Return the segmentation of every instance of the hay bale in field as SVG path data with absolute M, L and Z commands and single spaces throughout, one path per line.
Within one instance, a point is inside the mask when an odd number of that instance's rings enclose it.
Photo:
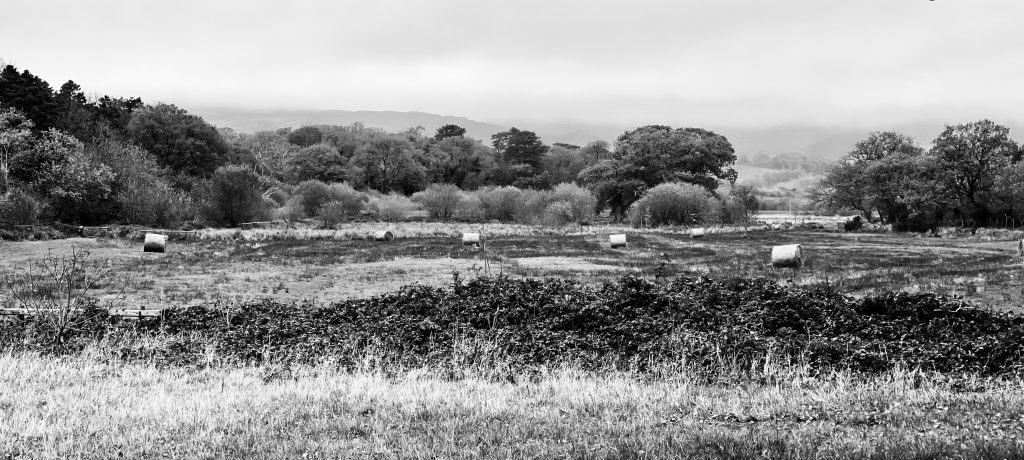
M 774 246 L 771 255 L 772 266 L 779 268 L 801 268 L 803 264 L 803 260 L 802 247 L 798 244 L 793 245 Z
M 781 225 L 777 223 L 773 224 L 771 226 L 772 231 L 773 230 L 781 230 Z
M 394 234 L 389 230 L 382 230 L 374 233 L 373 239 L 376 241 L 393 241 L 395 238 Z
M 462 233 L 462 243 L 465 247 L 470 245 L 479 247 L 481 239 L 480 237 L 480 233 Z
M 625 234 L 617 234 L 609 236 L 610 247 L 614 249 L 615 248 L 619 248 L 626 247 L 627 243 Z
M 166 245 L 168 236 L 166 235 L 151 233 L 145 233 L 143 252 L 149 252 L 164 253 L 166 249 Z
M 691 229 L 690 234 L 691 238 L 703 238 L 705 235 L 705 229 L 703 228 L 693 228 L 695 229 Z

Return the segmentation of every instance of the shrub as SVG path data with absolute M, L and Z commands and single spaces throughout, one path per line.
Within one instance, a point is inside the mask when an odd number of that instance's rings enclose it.
M 376 197 L 370 199 L 367 205 L 368 208 L 373 210 L 379 219 L 389 221 L 400 220 L 407 219 L 414 210 L 418 209 L 418 205 L 407 197 L 396 194 L 389 194 Z
M 285 202 L 282 206 L 275 210 L 273 218 L 291 221 L 295 221 L 304 219 L 308 217 L 305 211 L 305 204 L 303 195 L 299 194 L 295 194 Z
M 863 225 L 863 221 L 861 216 L 854 216 L 853 218 L 844 222 L 844 231 L 858 231 L 862 229 Z
M 503 187 L 485 187 L 473 192 L 480 200 L 484 215 L 485 220 L 496 220 L 508 222 L 515 220 L 516 211 L 522 201 L 522 195 L 523 191 L 515 187 L 507 186 Z
M 553 226 L 558 227 L 577 220 L 573 207 L 568 201 L 556 201 L 549 204 L 545 209 L 542 221 L 544 225 Z
M 529 189 L 521 191 L 520 200 L 514 214 L 515 223 L 530 225 L 538 225 L 542 223 L 547 206 L 551 200 L 551 192 L 546 190 L 538 190 Z
M 206 214 L 209 219 L 217 224 L 235 227 L 241 223 L 265 219 L 273 208 L 275 203 L 268 198 L 264 198 L 263 194 L 267 187 L 267 180 L 253 171 L 251 167 L 232 165 L 220 167 L 215 171 L 212 180 L 205 186 L 209 189 L 199 192 L 207 198 Z
M 463 193 L 458 208 L 456 209 L 454 217 L 460 220 L 472 222 L 483 222 L 486 218 L 480 197 L 473 193 Z
M 571 183 L 562 183 L 555 187 L 551 195 L 552 200 L 565 202 L 571 208 L 574 222 L 590 222 L 595 216 L 595 211 L 597 203 L 597 198 L 590 190 Z
M 4 196 L 0 196 L 0 221 L 21 225 L 30 225 L 35 223 L 40 211 L 40 205 L 32 196 L 19 189 L 11 189 L 8 194 Z
M 365 208 L 369 198 L 366 194 L 356 190 L 349 185 L 344 183 L 331 184 L 329 192 L 330 201 L 340 203 L 344 211 L 346 216 L 357 216 L 359 212 Z
M 427 210 L 431 217 L 446 219 L 452 218 L 461 204 L 463 193 L 457 186 L 450 184 L 432 184 L 425 190 L 416 193 L 412 196 L 412 200 L 422 205 Z
M 332 201 L 337 201 L 345 204 L 348 215 L 356 215 L 365 205 L 369 198 L 365 194 L 355 190 L 347 184 L 341 183 L 327 184 L 317 180 L 310 180 L 299 183 L 294 192 L 303 196 L 304 213 L 309 216 L 317 215 L 319 209 L 322 204 Z
M 640 226 L 645 224 L 654 226 L 670 224 L 679 225 L 699 225 L 717 222 L 719 218 L 719 202 L 708 190 L 698 185 L 686 183 L 664 183 L 649 190 L 629 209 L 629 218 L 634 226 Z
M 324 228 L 333 228 L 344 220 L 348 214 L 348 210 L 346 204 L 338 201 L 333 201 L 322 204 L 318 210 L 318 215 Z

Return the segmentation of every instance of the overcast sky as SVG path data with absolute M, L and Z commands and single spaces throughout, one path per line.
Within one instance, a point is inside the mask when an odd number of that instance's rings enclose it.
M 1024 0 L 850 0 L 556 1 L 419 0 L 303 1 L 160 1 L 4 0 L 0 5 L 0 58 L 37 74 L 56 87 L 72 78 L 90 93 L 143 97 L 146 102 L 165 101 L 183 106 L 423 111 L 497 122 L 516 120 L 638 123 L 766 125 L 796 123 L 855 125 L 920 121 L 964 122 L 983 117 L 1020 122 L 1024 113 Z

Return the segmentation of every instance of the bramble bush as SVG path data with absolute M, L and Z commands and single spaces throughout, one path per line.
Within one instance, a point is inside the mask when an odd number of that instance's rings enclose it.
M 566 364 L 592 369 L 614 367 L 641 371 L 684 362 L 713 376 L 724 369 L 750 369 L 770 359 L 781 364 L 805 365 L 818 372 L 847 369 L 859 373 L 881 373 L 898 367 L 965 375 L 1024 377 L 1024 318 L 982 309 L 963 302 L 930 294 L 889 293 L 856 300 L 827 290 L 783 287 L 768 279 L 718 281 L 702 277 L 656 282 L 630 275 L 617 282 L 594 287 L 573 280 L 484 278 L 440 288 L 412 285 L 397 292 L 369 298 L 344 300 L 330 305 L 286 304 L 267 299 L 229 306 L 198 306 L 167 309 L 157 324 L 127 325 L 111 318 L 104 333 L 89 329 L 90 337 L 124 333 L 126 327 L 138 334 L 162 338 L 138 343 L 167 345 L 145 350 L 128 342 L 117 356 L 168 364 L 193 364 L 211 350 L 225 363 L 253 363 L 272 361 L 320 362 L 326 359 L 354 367 L 367 348 L 378 350 L 382 359 L 400 366 L 447 366 L 455 359 L 476 362 L 504 362 L 521 370 Z M 8 347 L 24 346 L 24 328 L 8 323 L 0 331 L 0 342 Z M 452 357 L 453 348 L 472 344 L 466 356 Z

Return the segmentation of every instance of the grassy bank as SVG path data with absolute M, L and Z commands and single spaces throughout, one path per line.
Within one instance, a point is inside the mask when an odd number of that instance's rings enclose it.
M 261 367 L 186 369 L 103 363 L 90 357 L 60 358 L 7 354 L 0 357 L 0 457 L 77 458 L 227 457 L 232 458 L 712 458 L 1018 458 L 1024 455 L 1024 403 L 1020 383 L 983 383 L 984 391 L 965 393 L 950 389 L 941 377 L 894 371 L 863 380 L 843 373 L 814 378 L 795 368 L 764 368 L 762 382 L 728 386 L 705 384 L 685 372 L 654 380 L 623 373 L 600 374 L 561 369 L 513 383 L 471 376 L 454 381 L 414 370 L 390 376 L 373 366 L 345 372 L 326 366 L 295 367 L 284 373 Z

